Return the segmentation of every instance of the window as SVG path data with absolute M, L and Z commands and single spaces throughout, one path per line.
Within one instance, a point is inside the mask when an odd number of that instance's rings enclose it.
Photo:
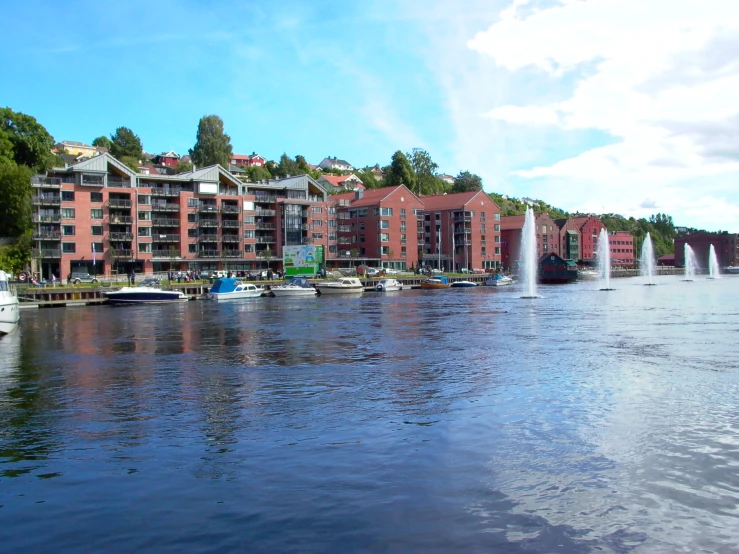
M 335 219 L 330 219 L 328 223 L 329 228 L 335 228 L 337 227 L 337 223 Z
M 65 174 L 61 176 L 62 183 L 71 184 L 75 184 L 76 182 L 76 175 L 74 174 Z
M 336 213 L 336 207 L 334 206 L 329 206 L 328 209 L 328 214 L 335 215 Z
M 337 254 L 337 245 L 333 244 L 334 245 L 329 245 L 329 253 Z
M 436 213 L 435 215 L 435 219 L 436 221 L 440 221 L 441 219 L 441 213 Z
M 199 199 L 191 197 L 189 197 L 188 200 L 188 208 L 197 208 L 199 205 Z
M 188 244 L 188 253 L 194 254 L 192 253 L 197 253 L 197 244 Z
M 330 241 L 336 241 L 337 239 L 337 234 L 334 232 L 330 232 L 328 237 Z
M 150 205 L 151 203 L 151 196 L 147 195 L 138 195 L 138 203 L 142 205 Z
M 379 220 L 378 223 L 378 229 L 389 229 L 389 221 L 387 220 Z
M 91 244 L 91 251 L 95 252 L 97 254 L 102 254 L 104 251 L 104 244 L 101 242 L 94 242 L 92 243 Z
M 494 219 L 495 221 L 499 221 L 501 216 L 500 217 L 500 213 L 495 213 L 494 215 Z
M 405 221 L 401 221 L 401 223 L 400 228 L 401 232 L 406 232 L 406 223 Z
M 494 242 L 496 243 L 500 243 L 500 237 L 499 235 L 495 235 L 494 238 Z
M 313 214 L 322 214 L 322 207 L 318 206 L 313 206 L 313 210 L 312 208 Z
M 312 238 L 315 239 L 323 239 L 323 233 L 317 232 L 319 233 L 312 233 Z
M 95 208 L 91 209 L 91 219 L 95 220 L 99 220 L 103 219 L 103 210 L 99 208 Z
M 405 219 L 406 217 L 406 209 L 402 208 L 401 207 L 400 214 L 401 219 Z
M 255 251 L 255 245 L 251 244 L 246 244 L 244 247 L 244 252 L 247 253 L 254 253 Z
M 480 215 L 480 221 L 482 222 L 486 221 L 486 214 L 485 212 L 481 212 Z
M 71 225 L 63 225 L 62 228 L 62 235 L 67 236 L 74 236 L 75 234 L 75 226 Z
M 141 221 L 151 221 L 152 219 L 152 212 L 146 211 L 139 211 L 138 214 L 138 219 Z
M 500 232 L 501 228 L 500 230 L 500 226 L 499 224 L 495 224 L 494 227 L 494 231 L 496 232 Z
M 75 209 L 73 208 L 61 208 L 61 217 L 64 219 L 74 219 L 75 217 Z
M 152 251 L 152 244 L 150 243 L 138 243 L 138 249 L 139 253 L 151 253 Z
M 143 237 L 150 237 L 151 235 L 151 227 L 139 227 L 138 230 L 138 236 Z
M 322 227 L 323 221 L 321 220 L 312 220 L 313 226 L 316 227 Z
M 97 226 L 91 226 L 91 235 L 96 236 L 102 236 L 103 234 L 103 227 L 99 225 Z
M 407 241 L 406 234 L 401 234 L 401 243 L 406 243 Z
M 249 239 L 254 239 L 255 237 L 255 231 L 253 230 L 244 230 L 244 238 Z
M 93 203 L 102 203 L 103 201 L 103 194 L 100 192 L 91 192 L 90 195 L 90 201 Z
M 379 246 L 378 249 L 378 253 L 380 256 L 385 255 L 389 255 L 389 246 Z
M 66 202 L 67 201 L 74 201 L 75 197 L 75 195 L 74 191 L 62 191 L 61 194 L 61 200 Z
M 76 251 L 76 244 L 74 243 L 73 243 L 66 242 L 62 243 L 62 252 L 67 253 L 75 253 Z
M 359 224 L 359 228 L 360 230 L 364 230 L 365 228 L 365 222 L 363 221 L 362 220 Z
M 365 241 L 365 235 L 360 235 L 360 239 L 359 241 L 360 243 L 364 243 Z
M 480 232 L 483 233 L 487 232 L 486 231 L 486 226 L 485 224 L 481 224 L 481 228 Z
M 196 229 L 188 229 L 188 238 L 196 238 L 198 234 L 198 230 Z
M 380 242 L 389 242 L 389 234 L 387 233 L 380 233 L 378 236 L 379 243 Z
M 357 213 L 357 216 L 360 217 L 366 217 L 368 213 L 368 208 L 360 208 Z
M 499 247 L 495 247 L 495 251 L 494 251 L 496 255 L 500 255 L 501 251 L 501 248 Z
M 101 185 L 101 187 L 104 183 L 104 177 L 101 175 L 96 175 L 82 174 L 82 184 Z
M 197 223 L 198 221 L 198 215 L 196 214 L 187 214 L 187 222 L 190 223 Z M 147 213 L 145 212 L 140 212 L 140 214 L 143 213 Z
M 405 246 L 401 246 L 401 257 L 406 257 L 407 255 L 407 249 Z

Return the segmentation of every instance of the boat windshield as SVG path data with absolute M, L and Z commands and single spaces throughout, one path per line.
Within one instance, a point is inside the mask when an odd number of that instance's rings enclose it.
M 295 286 L 303 288 L 312 288 L 309 282 L 304 278 L 293 278 L 286 284 L 289 286 Z
M 6 281 L 0 281 L 0 291 L 6 292 L 9 291 L 8 284 Z

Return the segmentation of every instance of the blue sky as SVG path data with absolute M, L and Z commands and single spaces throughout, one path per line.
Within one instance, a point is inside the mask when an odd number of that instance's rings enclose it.
M 314 163 L 331 154 L 357 165 L 388 164 L 393 151 L 425 147 L 444 173 L 470 170 L 483 176 L 486 190 L 517 196 L 534 196 L 568 210 L 614 212 L 641 217 L 659 211 L 672 214 L 677 223 L 739 232 L 739 132 L 739 117 L 734 98 L 739 71 L 730 54 L 739 42 L 739 18 L 719 0 L 673 10 L 668 0 L 471 0 L 459 3 L 437 0 L 223 2 L 189 1 L 47 3 L 32 0 L 5 5 L 5 43 L 15 45 L 0 52 L 5 78 L 0 103 L 34 116 L 58 139 L 88 141 L 127 125 L 141 137 L 147 152 L 174 150 L 183 155 L 193 145 L 199 117 L 214 113 L 222 117 L 236 153 L 258 152 L 269 158 L 301 154 Z

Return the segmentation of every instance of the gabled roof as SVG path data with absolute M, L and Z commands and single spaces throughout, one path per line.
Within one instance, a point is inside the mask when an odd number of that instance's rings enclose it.
M 318 180 L 324 180 L 326 181 L 335 187 L 341 188 L 344 187 L 347 181 L 354 181 L 359 183 L 363 188 L 363 183 L 357 176 L 353 174 L 340 176 L 328 175 L 321 175 Z
M 108 163 L 114 167 L 119 171 L 131 177 L 135 177 L 137 174 L 124 164 L 119 161 L 107 152 L 100 155 L 85 159 L 72 165 L 67 168 L 67 171 L 81 171 L 98 172 L 103 173 L 108 171 Z
M 85 144 L 85 143 L 77 141 L 71 141 L 65 140 L 58 143 L 57 144 L 67 145 L 72 146 L 86 148 L 94 148 L 93 146 Z
M 398 185 L 398 186 L 378 188 L 364 191 L 362 198 L 357 199 L 355 192 L 336 194 L 331 197 L 332 200 L 349 200 L 351 208 L 358 207 L 373 206 L 378 205 L 396 192 L 401 191 L 405 195 L 406 193 L 421 203 L 423 202 L 417 197 L 404 185 Z
M 170 152 L 163 153 L 158 156 L 161 157 L 174 158 L 179 159 L 180 157 L 177 153 L 173 151 L 168 151 Z
M 245 188 L 250 190 L 259 189 L 291 189 L 304 190 L 311 186 L 318 189 L 325 198 L 327 194 L 326 188 L 307 174 L 300 175 L 276 180 L 270 180 L 266 182 L 246 183 Z
M 466 192 L 427 196 L 421 196 L 420 199 L 424 205 L 424 209 L 428 211 L 455 209 L 464 209 L 465 205 L 475 198 L 479 194 L 484 194 L 492 203 L 492 201 L 483 191 L 472 191 Z

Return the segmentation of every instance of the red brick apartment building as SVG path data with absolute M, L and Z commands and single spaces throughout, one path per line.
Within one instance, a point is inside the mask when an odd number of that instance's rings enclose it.
M 606 228 L 599 218 L 593 215 L 586 216 L 571 218 L 579 229 L 581 241 L 580 252 L 581 256 L 580 260 L 586 264 L 590 264 L 595 263 L 599 237 L 601 229 Z
M 496 203 L 481 190 L 461 193 L 427 196 L 419 198 L 423 204 L 423 215 L 418 220 L 418 247 L 421 252 L 421 263 L 448 271 L 458 271 L 462 269 L 498 269 L 501 264 L 501 225 L 500 210 Z
M 505 216 L 501 218 L 502 254 L 502 263 L 504 268 L 508 269 L 513 268 L 520 257 L 522 234 L 525 216 L 519 215 L 517 216 Z M 535 213 L 535 225 L 537 245 L 537 258 L 547 253 L 553 253 L 560 255 L 559 241 L 560 237 L 560 228 L 548 213 Z
M 175 175 L 136 174 L 107 153 L 64 168 L 54 168 L 42 176 L 35 176 L 31 181 L 35 248 L 33 252 L 34 265 L 47 279 L 53 272 L 59 279 L 74 271 L 86 271 L 100 275 L 136 271 L 142 273 L 173 270 L 242 270 L 281 266 L 283 245 L 321 243 L 329 253 L 331 246 L 328 234 L 329 207 L 325 189 L 307 175 L 275 181 L 245 184 L 217 165 Z
M 633 236 L 628 231 L 617 231 L 608 234 L 610 252 L 611 266 L 630 267 L 634 267 L 635 263 L 634 240 Z
M 675 267 L 684 267 L 685 263 L 684 250 L 686 244 L 690 245 L 694 252 L 698 266 L 704 268 L 708 268 L 710 246 L 713 245 L 717 256 L 719 267 L 739 266 L 739 235 L 726 232 L 712 233 L 702 231 L 681 236 L 675 239 Z
M 334 195 L 330 197 L 329 204 L 335 206 L 337 226 L 337 249 L 332 252 L 330 246 L 326 264 L 330 267 L 340 267 L 352 263 L 361 263 L 373 266 L 405 269 L 418 266 L 418 248 L 416 242 L 417 217 L 423 211 L 423 203 L 404 185 L 390 187 L 368 190 L 359 189 L 353 192 Z

